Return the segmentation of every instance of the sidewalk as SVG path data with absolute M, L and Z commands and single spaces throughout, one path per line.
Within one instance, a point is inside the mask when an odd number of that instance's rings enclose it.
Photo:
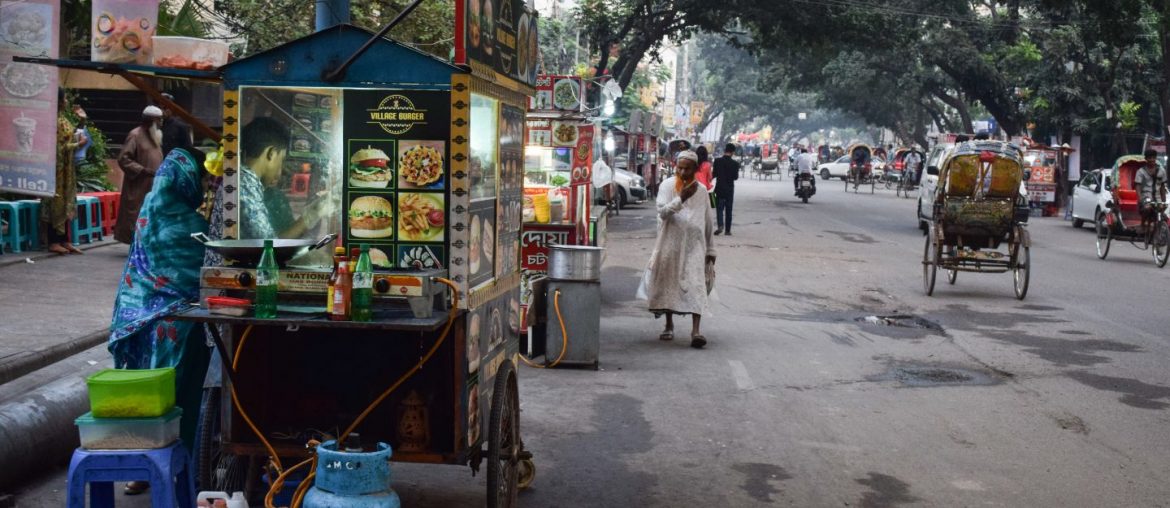
M 104 341 L 111 317 L 114 296 L 128 251 L 128 246 L 111 242 L 103 242 L 93 246 L 80 255 L 60 256 L 43 252 L 0 255 L 0 320 L 0 384 L 66 356 L 77 353 Z

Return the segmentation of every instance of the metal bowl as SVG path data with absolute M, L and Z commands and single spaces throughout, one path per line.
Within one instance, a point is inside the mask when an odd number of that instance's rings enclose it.
M 254 266 L 258 265 L 264 249 L 264 239 L 229 240 L 212 240 L 202 233 L 197 233 L 190 236 L 195 240 L 226 258 L 247 266 Z M 273 239 L 273 247 L 276 263 L 280 266 L 285 266 L 288 261 L 309 251 L 317 249 L 333 242 L 336 238 L 337 234 L 330 234 L 317 241 L 298 239 Z

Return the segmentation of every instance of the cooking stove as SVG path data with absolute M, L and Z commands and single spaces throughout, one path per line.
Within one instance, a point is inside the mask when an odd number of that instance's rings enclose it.
M 407 304 L 414 316 L 421 319 L 433 317 L 435 311 L 447 311 L 446 285 L 434 279 L 448 276 L 445 270 L 432 269 L 428 270 L 374 271 L 374 306 L 379 308 Z M 281 268 L 279 272 L 278 299 L 279 303 L 320 306 L 324 307 L 330 273 L 330 269 L 298 268 Z M 206 309 L 206 297 L 219 295 L 253 299 L 255 295 L 256 269 L 247 267 L 217 267 L 202 267 L 200 278 L 200 305 Z

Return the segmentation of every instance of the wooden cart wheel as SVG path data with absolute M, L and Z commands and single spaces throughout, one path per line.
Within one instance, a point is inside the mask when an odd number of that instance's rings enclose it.
M 1159 221 L 1156 226 L 1152 238 L 1152 249 L 1154 261 L 1159 268 L 1164 267 L 1167 263 L 1168 258 L 1170 258 L 1170 228 L 1165 221 Z
M 1105 260 L 1109 252 L 1112 234 L 1112 229 L 1106 222 L 1106 217 L 1104 211 L 1098 214 L 1095 224 L 1096 234 L 1096 246 L 1098 259 Z
M 1015 253 L 1013 261 L 1014 268 L 1013 274 L 1015 294 L 1018 300 L 1023 300 L 1026 296 L 1029 286 L 1030 270 L 1030 248 L 1021 244 L 1017 244 L 1015 248 Z
M 534 481 L 536 472 L 536 467 L 532 459 L 522 459 L 519 465 L 519 470 L 518 487 L 522 490 L 528 489 Z
M 932 226 L 926 238 L 924 251 L 923 266 L 923 275 L 924 291 L 928 297 L 933 294 L 937 272 L 937 257 L 931 250 L 937 251 L 937 247 L 933 247 L 935 236 L 934 228 Z
M 496 375 L 489 420 L 487 479 L 487 508 L 510 508 L 516 505 L 519 484 L 521 444 L 519 430 L 518 390 L 512 363 L 505 361 Z

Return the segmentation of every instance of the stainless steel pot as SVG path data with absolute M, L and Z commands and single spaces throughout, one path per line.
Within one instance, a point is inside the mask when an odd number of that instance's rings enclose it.
M 601 273 L 601 261 L 604 248 L 589 246 L 552 245 L 550 249 L 550 255 L 548 275 L 550 279 L 563 280 L 590 281 L 599 281 Z

